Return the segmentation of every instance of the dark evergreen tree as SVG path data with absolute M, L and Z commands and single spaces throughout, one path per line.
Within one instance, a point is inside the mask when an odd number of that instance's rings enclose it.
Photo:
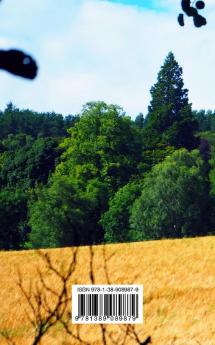
M 138 127 L 142 129 L 144 126 L 144 117 L 142 113 L 139 113 L 136 117 L 134 121 L 137 126 Z
M 191 105 L 188 99 L 188 90 L 184 86 L 182 75 L 182 69 L 175 59 L 174 55 L 171 51 L 166 58 L 164 63 L 158 75 L 157 81 L 150 91 L 152 97 L 145 122 L 144 130 L 145 144 L 147 148 L 154 148 L 161 143 L 168 146 L 172 146 L 176 148 L 184 147 L 190 150 L 197 147 L 199 142 L 198 138 L 195 137 L 195 133 L 198 128 L 198 123 L 192 113 Z

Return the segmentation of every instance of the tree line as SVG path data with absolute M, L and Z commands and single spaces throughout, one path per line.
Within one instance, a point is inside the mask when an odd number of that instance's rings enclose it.
M 0 249 L 9 249 L 55 247 L 133 241 L 214 234 L 214 215 L 215 169 L 214 147 L 215 143 L 214 128 L 215 113 L 211 111 L 194 111 L 188 97 L 188 91 L 184 86 L 182 70 L 171 51 L 162 65 L 156 82 L 151 89 L 151 100 L 146 117 L 139 113 L 133 121 L 120 106 L 98 101 L 85 104 L 80 114 L 64 117 L 60 114 L 50 113 L 39 114 L 30 110 L 20 110 L 10 103 L 0 115 Z

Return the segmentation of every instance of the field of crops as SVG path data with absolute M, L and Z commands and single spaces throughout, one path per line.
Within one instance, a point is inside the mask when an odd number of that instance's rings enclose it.
M 77 248 L 75 269 L 67 287 L 70 294 L 72 284 L 90 284 L 93 278 L 95 284 L 106 284 L 108 279 L 113 284 L 144 284 L 144 324 L 136 326 L 135 331 L 140 339 L 145 339 L 151 335 L 152 344 L 159 345 L 215 345 L 215 237 L 206 237 L 189 239 L 152 241 L 135 243 Z M 34 316 L 23 294 L 18 286 L 18 266 L 22 280 L 22 286 L 33 295 L 39 287 L 38 268 L 47 284 L 57 291 L 61 283 L 60 279 L 46 267 L 42 258 L 36 251 L 0 252 L 0 286 L 1 290 L 0 299 L 0 344 L 7 344 L 28 345 L 32 344 L 34 326 L 29 322 L 28 315 L 34 320 Z M 57 345 L 81 344 L 64 330 L 62 324 L 58 323 L 52 327 L 42 339 L 41 344 L 52 345 Z M 77 326 L 70 324 L 70 329 L 83 340 L 93 345 L 102 343 L 100 326 L 86 325 L 80 326 L 77 334 Z M 66 270 L 74 254 L 74 248 L 46 250 L 53 265 L 61 271 Z M 113 326 L 108 326 L 113 335 L 120 335 L 124 328 Z M 50 306 L 55 302 L 51 292 L 47 299 Z M 128 337 L 125 344 L 135 344 L 135 339 Z M 69 315 L 71 304 L 69 302 L 64 316 Z M 109 337 L 106 344 L 113 344 Z M 119 336 L 118 344 L 122 339 Z

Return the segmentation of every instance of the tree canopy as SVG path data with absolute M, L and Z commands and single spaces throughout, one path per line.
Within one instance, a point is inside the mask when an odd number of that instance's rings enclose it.
M 145 121 L 144 132 L 145 144 L 147 148 L 154 148 L 157 144 L 161 143 L 167 146 L 174 146 L 175 148 L 179 148 L 183 147 L 189 149 L 195 149 L 198 145 L 198 138 L 195 137 L 195 133 L 198 128 L 198 123 L 193 116 L 190 104 L 188 98 L 188 90 L 184 86 L 182 75 L 182 69 L 175 59 L 174 55 L 171 51 L 167 56 L 158 74 L 157 82 L 152 87 L 150 91 L 151 93 L 151 101 L 148 109 L 148 113 Z
M 214 111 L 193 111 L 188 98 L 188 91 L 184 86 L 182 71 L 173 54 L 169 53 L 159 72 L 157 81 L 151 88 L 151 100 L 146 118 L 140 112 L 133 121 L 120 106 L 106 103 L 102 101 L 86 103 L 80 114 L 64 116 L 54 113 L 37 113 L 27 109 L 21 110 L 10 103 L 0 115 L 0 248 L 11 249 L 69 246 L 186 236 L 195 236 L 214 233 L 215 205 L 215 178 L 214 149 L 215 145 L 214 120 Z
M 208 219 L 209 201 L 207 191 L 207 183 L 204 174 L 204 163 L 198 150 L 194 150 L 189 153 L 185 148 L 176 151 L 171 155 L 166 157 L 164 161 L 154 166 L 144 179 L 141 196 L 134 203 L 130 220 L 131 230 L 130 236 L 138 240 L 149 239 L 157 239 L 165 237 L 177 237 L 202 235 L 206 233 Z
M 129 240 L 129 220 L 131 213 L 131 209 L 134 202 L 136 198 L 140 195 L 141 191 L 141 181 L 132 181 L 121 188 L 115 193 L 114 197 L 110 200 L 108 209 L 102 216 L 100 222 L 104 229 L 105 233 L 104 238 L 106 243 L 121 242 L 125 242 Z
M 102 213 L 106 209 L 109 198 L 112 197 L 118 188 L 128 183 L 130 178 L 138 172 L 137 168 L 141 155 L 141 144 L 140 135 L 138 130 L 129 117 L 124 115 L 120 107 L 113 105 L 108 105 L 103 102 L 93 102 L 85 105 L 82 112 L 80 119 L 73 128 L 69 129 L 69 137 L 64 140 L 60 146 L 64 151 L 61 157 L 61 162 L 56 166 L 56 170 L 51 179 L 49 186 L 38 195 L 38 200 L 32 205 L 31 210 L 30 224 L 32 228 L 32 233 L 30 237 L 32 246 L 34 233 L 39 234 L 43 236 L 44 229 L 51 233 L 56 229 L 56 234 L 63 232 L 61 239 L 56 238 L 56 245 L 65 245 L 93 243 L 103 241 L 104 236 L 102 228 L 99 222 Z M 58 205 L 56 212 L 52 212 L 57 208 L 53 205 Z M 52 218 L 52 222 L 48 220 Z

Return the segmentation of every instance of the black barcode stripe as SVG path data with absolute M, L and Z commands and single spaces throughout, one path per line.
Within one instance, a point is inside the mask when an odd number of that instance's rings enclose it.
M 78 317 L 91 316 L 105 316 L 109 317 L 112 316 L 130 316 L 138 318 L 139 316 L 139 294 L 78 294 Z
M 139 296 L 140 295 L 136 294 L 136 305 L 138 305 L 139 301 Z M 136 316 L 139 317 L 138 311 L 138 307 L 136 310 Z

